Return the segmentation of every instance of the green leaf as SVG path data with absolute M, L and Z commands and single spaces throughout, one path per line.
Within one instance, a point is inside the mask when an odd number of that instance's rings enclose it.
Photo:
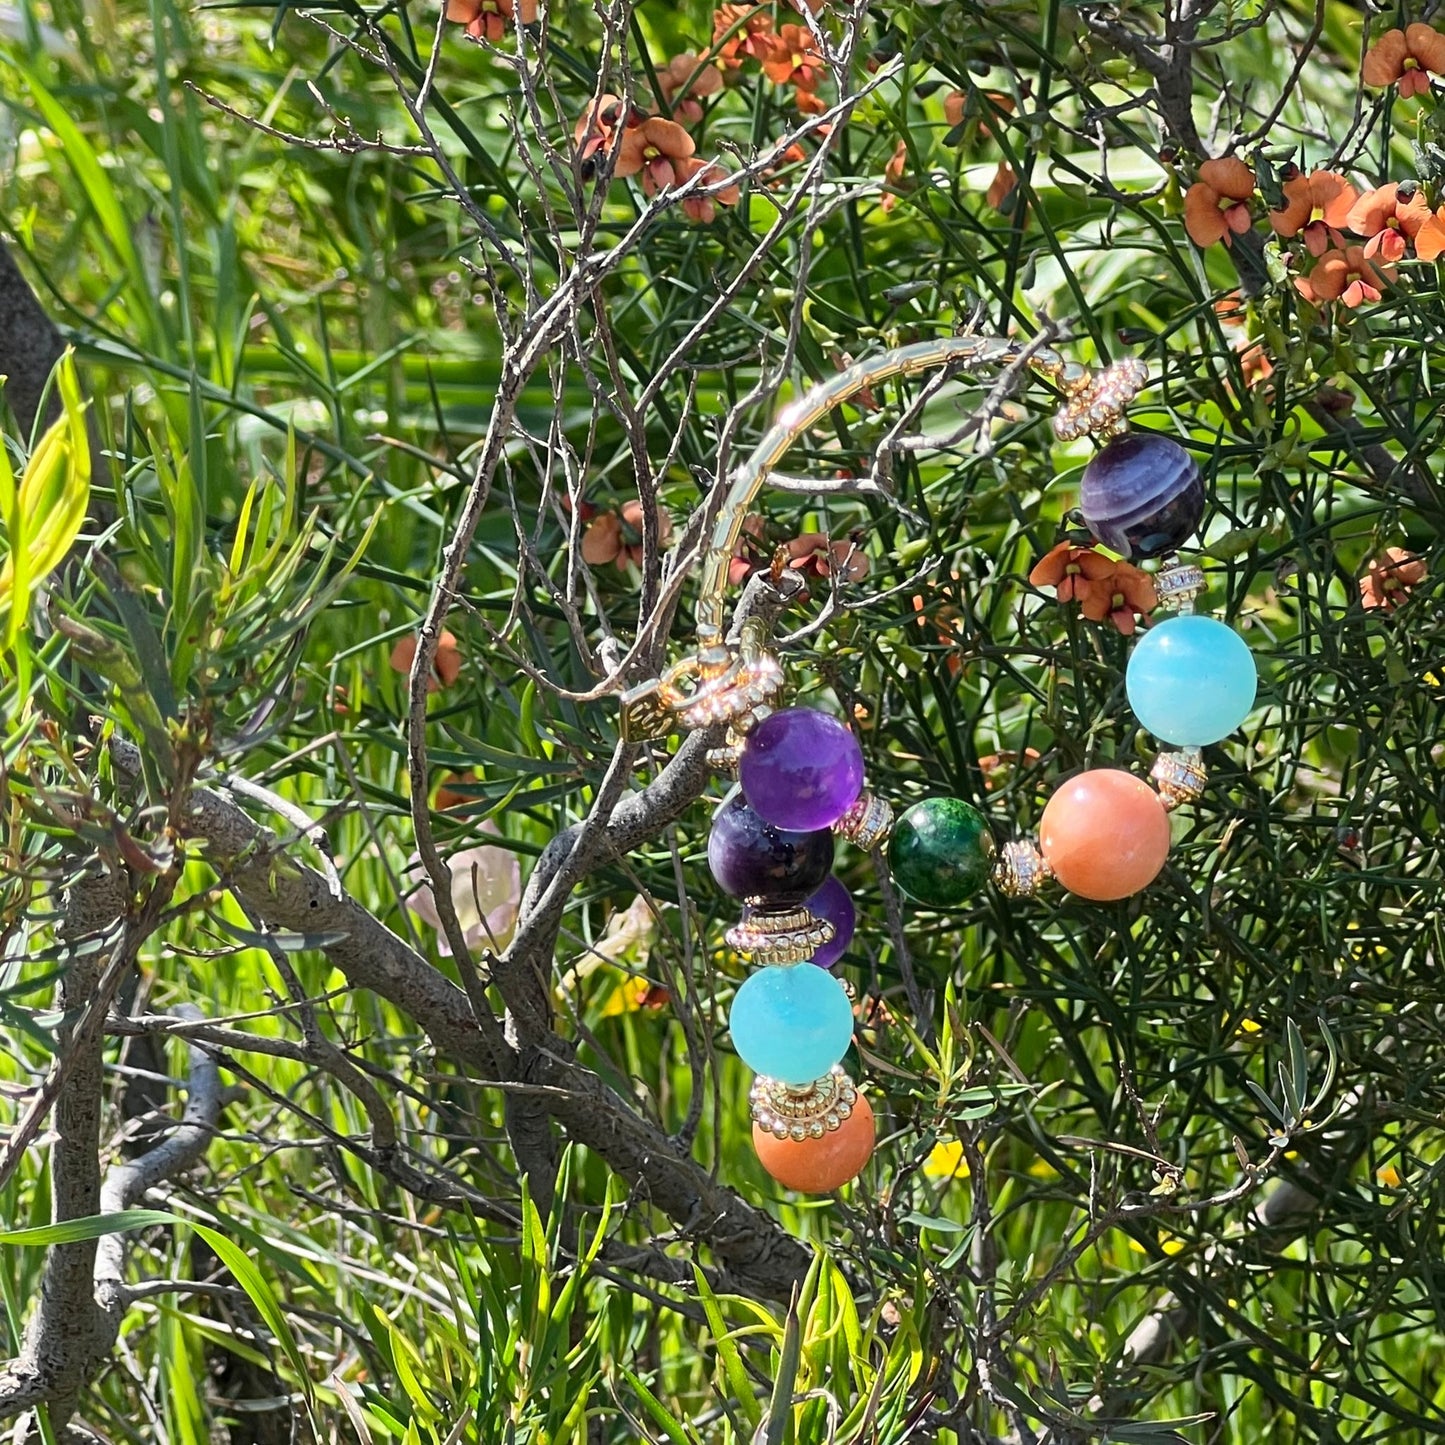
M 796 1294 L 785 1325 L 783 1344 L 767 1414 L 755 1432 L 753 1445 L 783 1445 L 791 1413 L 792 1400 L 796 1390 L 797 1377 L 801 1354 L 801 1326 L 799 1316 L 799 1295 Z
M 11 549 L 0 569 L 0 607 L 10 609 L 4 645 L 13 648 L 27 619 L 34 587 L 62 562 L 86 521 L 90 500 L 91 458 L 83 403 L 75 370 L 73 351 L 67 350 L 56 368 L 56 381 L 65 411 L 45 433 L 28 460 L 14 501 Z
M 744 1364 L 736 1338 L 728 1328 L 718 1300 L 700 1267 L 694 1263 L 694 1272 L 698 1292 L 731 1395 L 750 1427 L 756 1427 L 761 1417 L 761 1407 Z
M 630 1369 L 621 1365 L 620 1372 L 637 1396 L 647 1414 L 658 1427 L 663 1430 L 672 1445 L 692 1445 L 681 1421 L 664 1407 L 657 1398 Z
M 53 1224 L 0 1233 L 0 1244 L 21 1247 L 44 1247 L 78 1242 L 156 1225 L 180 1223 L 176 1216 L 162 1211 L 137 1209 L 64 1221 Z
M 190 1227 L 208 1243 L 248 1296 L 288 1360 L 303 1393 L 314 1428 L 316 1420 L 314 1386 L 296 1338 L 270 1285 L 247 1253 L 232 1240 L 215 1229 L 192 1222 Z

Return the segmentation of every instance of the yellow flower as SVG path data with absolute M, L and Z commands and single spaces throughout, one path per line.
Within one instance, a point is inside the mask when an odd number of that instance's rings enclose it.
M 1187 1246 L 1187 1241 L 1168 1231 L 1160 1229 L 1158 1238 L 1161 1248 L 1166 1255 L 1173 1256 L 1182 1252 Z
M 1262 1028 L 1261 1024 L 1252 1018 L 1246 1017 L 1240 1020 L 1237 1030 L 1238 1034 L 1254 1035 L 1260 1032 Z
M 615 1017 L 645 1009 L 659 1009 L 669 1001 L 668 989 L 651 982 L 644 977 L 624 977 L 609 996 L 601 1011 L 602 1018 Z
M 1383 1186 L 1390 1189 L 1400 1189 L 1402 1185 L 1402 1179 L 1398 1170 L 1392 1165 L 1386 1165 L 1376 1171 L 1376 1179 Z
M 935 1145 L 922 1166 L 925 1176 L 936 1179 L 966 1179 L 970 1177 L 970 1172 L 961 1141 L 955 1139 L 942 1141 Z

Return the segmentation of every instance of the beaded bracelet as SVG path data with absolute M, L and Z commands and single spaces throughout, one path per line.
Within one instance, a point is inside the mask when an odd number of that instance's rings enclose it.
M 846 949 L 854 928 L 853 900 L 831 874 L 837 836 L 873 853 L 885 847 L 895 884 L 912 901 L 938 910 L 961 906 L 991 878 L 1008 897 L 1029 897 L 1051 878 L 1085 900 L 1116 901 L 1146 888 L 1162 868 L 1170 846 L 1169 811 L 1199 796 L 1207 780 L 1200 750 L 1234 732 L 1254 705 L 1257 679 L 1252 653 L 1232 628 L 1193 612 L 1204 574 L 1176 554 L 1204 518 L 1205 490 L 1199 467 L 1181 445 L 1165 436 L 1127 432 L 1126 410 L 1148 379 L 1143 363 L 1127 359 L 1097 370 L 1066 361 L 1056 350 L 975 334 L 907 346 L 860 362 L 789 404 L 733 478 L 703 560 L 695 652 L 623 696 L 623 734 L 635 740 L 728 723 L 727 744 L 708 755 L 717 770 L 737 774 L 738 784 L 714 814 L 708 845 L 709 866 L 720 887 L 743 904 L 742 918 L 725 937 L 756 966 L 734 996 L 728 1020 L 734 1048 L 758 1076 L 750 1092 L 754 1143 L 764 1168 L 785 1187 L 827 1193 L 857 1176 L 874 1149 L 873 1111 L 839 1065 L 854 1034 L 850 994 L 829 970 Z M 1014 840 L 998 848 L 983 813 L 962 799 L 935 797 L 914 804 L 895 820 L 889 804 L 866 789 L 862 750 L 846 725 L 824 712 L 801 706 L 772 710 L 784 680 L 765 625 L 751 619 L 733 648 L 724 640 L 723 621 L 727 573 L 750 503 L 794 442 L 839 403 L 889 378 L 943 367 L 969 373 L 990 368 L 1027 368 L 1052 383 L 1063 397 L 1052 426 L 1061 441 L 1089 435 L 1105 443 L 1082 473 L 1080 511 L 1092 537 L 1124 558 L 1164 559 L 1155 579 L 1159 603 L 1176 614 L 1148 629 L 1134 646 L 1125 672 L 1127 698 L 1141 725 L 1173 749 L 1157 755 L 1149 783 L 1122 768 L 1091 768 L 1062 783 L 1044 807 L 1036 840 Z

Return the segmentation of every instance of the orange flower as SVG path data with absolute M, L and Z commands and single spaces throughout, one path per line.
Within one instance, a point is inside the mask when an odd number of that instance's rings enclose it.
M 599 514 L 588 527 L 582 539 L 582 558 L 590 565 L 601 565 L 614 561 L 620 570 L 625 570 L 629 562 L 640 566 L 645 556 L 642 503 L 635 499 L 624 504 L 619 513 L 610 511 Z M 665 509 L 658 508 L 658 543 L 664 546 L 674 533 L 671 518 Z
M 1274 367 L 1261 341 L 1243 335 L 1233 345 L 1238 354 L 1245 384 L 1249 386 L 1272 375 Z M 1222 328 L 1239 329 L 1245 322 L 1245 304 L 1240 292 L 1236 289 L 1216 299 L 1214 309 Z
M 1001 212 L 1004 210 L 1004 203 L 1013 193 L 1017 186 L 1017 176 L 1007 162 L 1000 162 L 985 197 L 986 203 L 992 208 Z
M 1362 252 L 1370 260 L 1378 254 L 1387 264 L 1397 262 L 1405 256 L 1407 240 L 1413 239 L 1430 217 L 1430 209 L 1417 185 L 1389 183 L 1363 194 L 1350 209 L 1347 220 L 1348 228 L 1367 239 Z
M 1272 375 L 1274 368 L 1272 361 L 1264 349 L 1263 342 L 1246 340 L 1236 345 L 1244 382 L 1247 387 L 1252 387 L 1256 382 L 1266 380 Z
M 978 134 L 985 137 L 992 137 L 993 110 L 1012 115 L 1017 110 L 1013 97 L 1001 92 L 989 91 L 983 93 L 983 103 L 972 107 Z M 969 96 L 963 90 L 953 90 L 945 97 L 943 105 L 945 119 L 951 131 L 961 126 L 970 114 Z M 969 138 L 966 132 L 959 140 L 965 141 Z
M 749 513 L 744 518 L 740 536 L 730 560 L 728 577 L 729 585 L 736 586 L 745 580 L 757 568 L 757 559 L 764 552 L 761 544 L 765 528 L 765 521 L 761 514 Z
M 836 573 L 845 582 L 856 583 L 866 578 L 870 569 L 869 559 L 861 549 L 857 536 L 832 540 L 824 533 L 809 532 L 802 534 L 785 544 L 789 558 L 788 567 L 806 576 L 827 577 Z
M 1429 215 L 1415 235 L 1416 256 L 1425 261 L 1435 261 L 1445 250 L 1445 204 Z
M 574 140 L 582 161 L 587 162 L 600 151 L 610 150 L 618 129 L 640 124 L 644 116 L 631 105 L 616 95 L 604 93 L 591 104 L 574 127 Z
M 1184 199 L 1185 227 L 1192 240 L 1202 248 L 1219 241 L 1229 245 L 1233 234 L 1242 234 L 1250 228 L 1251 218 L 1247 203 L 1255 191 L 1255 177 L 1249 167 L 1233 156 L 1206 160 L 1200 167 L 1198 181 L 1187 190 Z
M 985 789 L 991 791 L 1008 781 L 1017 769 L 1038 762 L 1042 756 L 1039 751 L 1031 747 L 1026 747 L 1016 753 L 1007 755 L 992 754 L 981 756 L 978 760 L 978 768 L 983 776 Z
M 1288 240 L 1302 233 L 1307 248 L 1312 255 L 1319 256 L 1331 245 L 1338 247 L 1344 244 L 1340 229 L 1348 226 L 1351 209 L 1359 198 L 1356 190 L 1340 173 L 1318 170 L 1307 175 L 1300 174 L 1283 183 L 1286 205 L 1269 213 L 1270 223 L 1276 234 Z
M 761 58 L 766 37 L 771 34 L 773 22 L 770 14 L 762 5 L 730 3 L 718 6 L 713 15 L 713 40 L 719 66 L 725 71 L 736 72 L 743 64 L 742 56 Z
M 1406 599 L 1411 588 L 1426 578 L 1429 568 L 1424 560 L 1401 548 L 1390 547 L 1382 555 L 1371 560 L 1366 575 L 1360 579 L 1362 606 L 1367 609 L 1379 609 L 1392 610 Z
M 1319 306 L 1338 299 L 1350 308 L 1358 307 L 1363 301 L 1378 301 L 1381 297 L 1381 288 L 1394 274 L 1391 268 L 1374 266 L 1359 246 L 1352 245 L 1342 249 L 1331 249 L 1321 257 L 1309 275 L 1295 278 L 1296 288 L 1304 299 Z
M 484 802 L 477 791 L 479 780 L 474 771 L 469 770 L 459 773 L 449 773 L 443 777 L 436 793 L 435 806 L 438 810 L 449 810 L 484 806 Z
M 901 187 L 906 173 L 908 157 L 906 142 L 900 141 L 884 168 L 884 179 L 890 186 Z M 895 192 L 888 192 L 883 195 L 880 202 L 882 210 L 886 213 L 894 209 L 899 198 Z
M 462 659 L 455 636 L 447 629 L 441 633 L 433 665 L 433 675 L 428 681 L 428 692 L 436 692 L 455 683 L 460 675 Z M 389 664 L 393 670 L 404 675 L 409 674 L 418 648 L 418 639 L 414 636 L 404 636 L 397 641 L 390 655 Z
M 464 24 L 468 33 L 477 39 L 497 43 L 505 35 L 508 23 L 520 17 L 521 24 L 531 24 L 537 21 L 537 0 L 489 0 L 446 0 L 446 15 L 448 19 Z
M 1147 615 L 1158 604 L 1153 579 L 1129 563 L 1111 561 L 1090 547 L 1077 547 L 1065 542 L 1056 546 L 1037 563 L 1029 575 L 1031 586 L 1053 586 L 1060 602 L 1078 601 L 1084 616 L 1093 621 L 1109 621 L 1124 635 L 1134 634 L 1136 615 Z
M 720 92 L 723 86 L 722 74 L 715 64 L 702 61 L 693 52 L 686 52 L 670 60 L 667 65 L 658 71 L 658 81 L 662 94 L 674 117 L 685 123 L 694 124 L 702 118 L 703 112 L 700 100 Z
M 735 206 L 741 197 L 737 184 L 728 184 L 711 195 L 695 194 L 682 199 L 682 209 L 689 218 L 703 224 L 711 223 L 716 217 L 718 205 Z M 718 164 L 688 157 L 677 164 L 677 178 L 679 186 L 702 172 L 704 186 L 717 186 L 728 178 L 728 173 Z
M 1241 293 L 1236 289 L 1218 297 L 1213 304 L 1213 308 L 1221 325 L 1225 327 L 1237 327 L 1243 325 L 1245 317 L 1245 303 Z
M 811 31 L 801 25 L 785 24 L 775 35 L 768 37 L 760 55 L 763 72 L 776 84 L 792 84 L 804 91 L 814 91 L 825 74 L 823 60 Z
M 641 173 L 643 191 L 650 197 L 659 190 L 677 183 L 677 163 L 692 156 L 695 148 L 692 138 L 678 123 L 658 117 L 651 117 L 624 131 L 615 174 L 623 178 Z
M 1366 85 L 1379 88 L 1398 82 L 1400 97 L 1426 93 L 1430 86 L 1429 73 L 1445 74 L 1445 36 L 1427 24 L 1416 22 L 1402 30 L 1392 29 L 1384 33 L 1367 52 L 1363 60 L 1362 79 Z

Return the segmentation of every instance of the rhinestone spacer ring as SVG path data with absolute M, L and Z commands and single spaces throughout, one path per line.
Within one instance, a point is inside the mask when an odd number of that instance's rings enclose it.
M 1193 612 L 1196 598 L 1205 590 L 1206 584 L 1203 571 L 1197 564 L 1181 562 L 1177 557 L 1171 559 L 1155 574 L 1154 581 L 1158 606 L 1186 615 Z
M 1015 840 L 1003 844 L 993 871 L 994 881 L 1004 895 L 1011 898 L 1025 898 L 1037 894 L 1051 874 L 1048 863 L 1032 840 Z
M 795 964 L 811 959 L 835 934 L 834 924 L 825 919 L 817 918 L 805 907 L 781 911 L 759 911 L 755 906 L 744 919 L 726 931 L 725 940 L 730 947 L 761 966 Z
M 799 1141 L 822 1138 L 826 1133 L 836 1131 L 852 1113 L 858 1098 L 858 1089 L 838 1064 L 826 1076 L 800 1088 L 789 1086 L 765 1076 L 756 1076 L 750 1091 L 750 1109 L 753 1122 L 777 1138 Z
M 845 838 L 864 851 L 871 852 L 886 842 L 891 834 L 894 818 L 893 809 L 887 801 L 865 789 L 833 827 L 834 832 Z
M 1194 802 L 1202 795 L 1208 780 L 1200 749 L 1196 747 L 1185 747 L 1175 751 L 1160 753 L 1156 758 L 1150 773 L 1166 811 L 1171 811 L 1185 804 Z

